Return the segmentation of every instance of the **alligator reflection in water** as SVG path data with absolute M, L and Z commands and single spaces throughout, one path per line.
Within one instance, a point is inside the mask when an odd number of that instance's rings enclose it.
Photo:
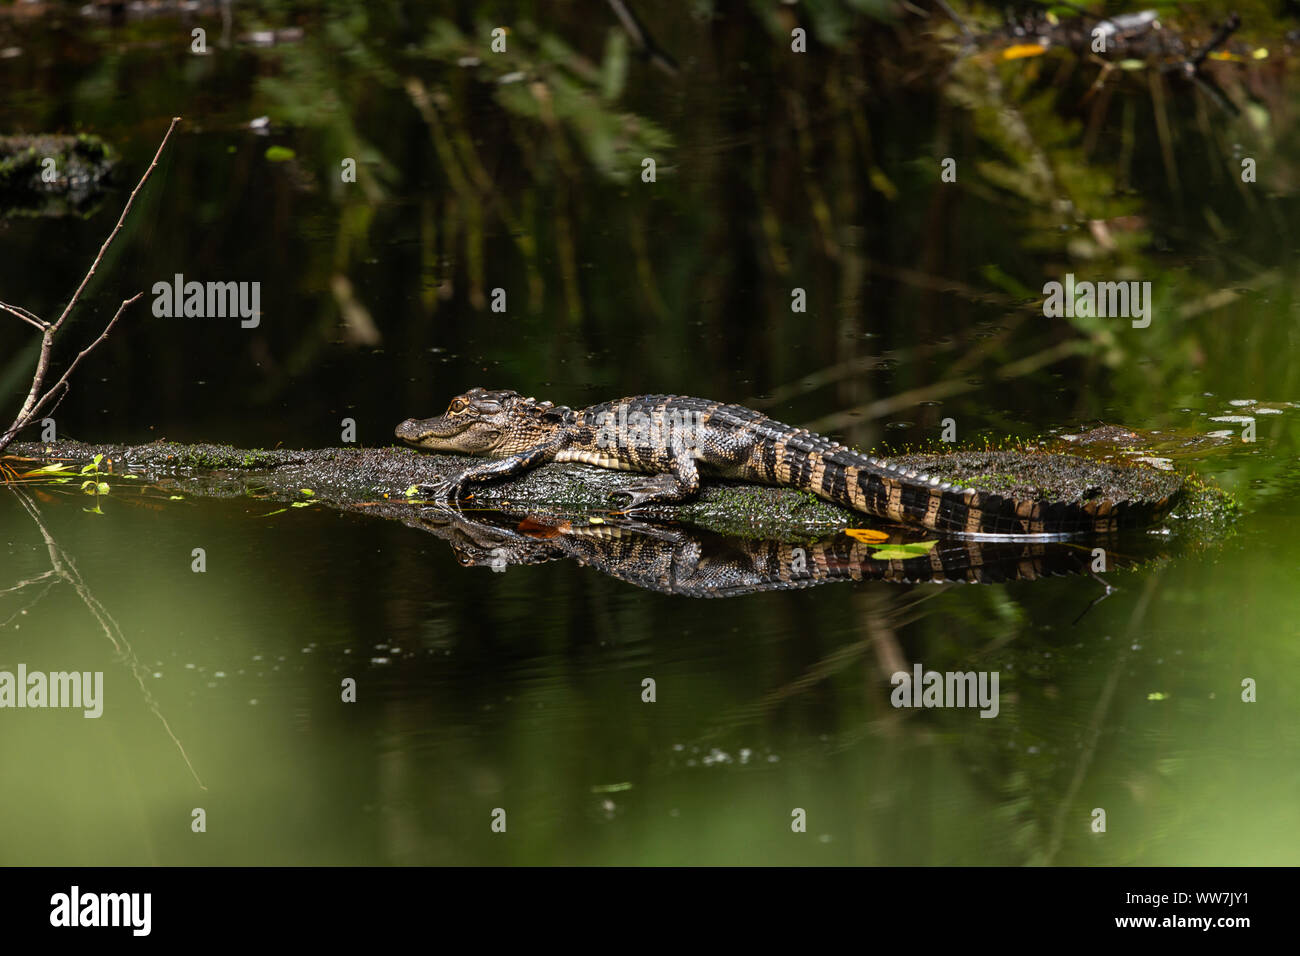
M 508 567 L 568 559 L 644 589 L 697 598 L 730 597 L 766 591 L 807 588 L 831 582 L 879 580 L 895 583 L 995 583 L 1092 572 L 1098 541 L 1085 546 L 1061 541 L 1003 542 L 941 539 L 923 554 L 907 558 L 873 556 L 902 544 L 902 539 L 866 544 L 843 533 L 812 542 L 731 537 L 675 526 L 652 525 L 628 519 L 517 515 L 496 511 L 477 511 L 471 516 L 455 506 L 439 505 L 421 511 L 420 526 L 448 542 L 463 566 L 486 566 L 502 572 Z M 1122 557 L 1107 548 L 1106 569 L 1128 566 L 1157 557 L 1150 543 L 1138 538 Z

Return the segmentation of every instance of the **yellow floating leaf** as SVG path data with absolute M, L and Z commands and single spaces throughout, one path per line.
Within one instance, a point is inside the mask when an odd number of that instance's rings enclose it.
M 1011 60 L 1039 56 L 1044 54 L 1047 48 L 1039 44 L 1017 44 L 1004 49 L 1001 54 L 1001 59 L 1006 60 Z
M 889 540 L 890 534 L 872 529 L 861 529 L 851 528 L 844 531 L 845 534 L 863 543 L 879 543 Z

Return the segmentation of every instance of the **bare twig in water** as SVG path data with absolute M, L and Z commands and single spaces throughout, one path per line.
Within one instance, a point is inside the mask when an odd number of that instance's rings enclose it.
M 1233 288 L 1222 288 L 1209 293 L 1199 299 L 1185 303 L 1179 310 L 1179 319 L 1185 320 L 1215 309 L 1221 308 L 1240 298 L 1245 291 L 1258 291 L 1277 284 L 1283 279 L 1282 270 L 1269 270 L 1257 274 L 1248 280 L 1237 282 Z
M 44 539 L 52 568 L 38 577 L 16 585 L 15 589 L 33 584 L 51 576 L 69 584 L 99 623 L 105 635 L 136 681 L 151 712 L 155 715 L 178 750 L 195 781 L 202 790 L 207 789 L 190 760 L 183 745 L 162 713 L 158 703 L 149 690 L 145 682 L 148 670 L 138 658 L 114 618 L 93 594 L 69 556 L 53 537 L 42 521 L 39 510 L 24 491 L 15 488 L 16 496 L 37 526 Z
M 886 359 L 901 363 L 912 362 L 954 349 L 966 343 L 954 339 L 949 343 L 925 344 L 909 349 L 892 349 L 887 353 L 858 356 L 806 375 L 796 381 L 780 386 L 763 396 L 751 396 L 745 404 L 757 409 L 780 405 L 794 398 L 875 369 Z M 1029 314 L 1023 311 L 1019 313 L 1012 313 L 1000 331 L 967 350 L 949 369 L 949 379 L 954 378 L 981 362 L 1005 342 Z
M 1118 590 L 1094 571 L 1088 571 L 1093 578 L 1099 582 L 1104 588 L 1103 592 L 1092 600 L 1080 613 L 1072 622 L 1070 626 L 1076 626 L 1095 606 Z
M 930 385 L 913 389 L 804 423 L 802 427 L 821 432 L 833 431 L 866 420 L 871 420 L 886 416 L 924 401 L 935 401 L 971 391 L 980 386 L 966 379 L 950 378 Z M 999 380 L 1013 379 L 1074 356 L 1085 354 L 1093 349 L 1091 340 L 1070 339 L 1008 364 L 997 371 L 996 376 Z
M 0 622 L 0 628 L 4 627 L 36 605 L 47 594 L 51 587 L 59 582 L 59 577 L 56 570 L 51 569 L 35 577 L 18 583 L 8 588 L 0 589 L 0 595 L 16 593 L 30 587 L 40 584 L 44 584 L 43 588 L 27 603 L 14 612 L 7 618 Z
M 1056 809 L 1043 859 L 1039 862 L 1049 866 L 1058 854 L 1064 840 L 1067 819 L 1075 807 L 1075 802 L 1093 759 L 1128 656 L 1126 648 L 1141 631 L 1141 626 L 1156 590 L 1161 582 L 1162 574 L 1158 572 L 1148 579 L 1146 586 L 1136 603 L 1129 621 L 1126 640 L 1120 644 L 1117 655 L 1101 691 L 1086 732 L 1083 748 L 1075 767 L 1075 771 Z
M 123 301 L 116 313 L 98 337 L 75 357 L 58 381 L 48 388 L 44 387 L 57 337 L 96 271 L 108 249 L 122 228 L 136 198 L 155 168 L 180 117 L 174 117 L 149 166 L 132 192 L 114 228 L 102 245 L 96 257 L 58 319 L 51 323 L 20 307 L 0 302 L 0 309 L 13 315 L 42 332 L 41 349 L 28 394 L 16 418 L 0 438 L 0 452 L 9 445 L 20 430 L 31 424 L 54 398 L 68 389 L 70 376 L 80 362 L 105 340 L 128 306 L 143 296 L 143 291 Z

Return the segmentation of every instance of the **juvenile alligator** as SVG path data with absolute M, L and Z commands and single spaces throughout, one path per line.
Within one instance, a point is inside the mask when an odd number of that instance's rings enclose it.
M 863 513 L 952 535 L 1051 535 L 1100 534 L 1161 519 L 1174 504 L 1178 487 L 1151 499 L 1087 497 L 1076 501 L 1019 498 L 932 477 L 849 448 L 817 434 L 789 426 L 742 406 L 678 396 L 637 396 L 575 410 L 524 397 L 513 391 L 475 388 L 453 399 L 444 415 L 424 420 L 408 419 L 396 427 L 396 437 L 420 449 L 490 457 L 495 460 L 468 469 L 439 486 L 426 486 L 420 491 L 444 500 L 460 500 L 469 485 L 514 475 L 549 461 L 569 461 L 653 475 L 625 491 L 627 513 L 649 504 L 682 502 L 699 491 L 702 475 L 797 488 Z

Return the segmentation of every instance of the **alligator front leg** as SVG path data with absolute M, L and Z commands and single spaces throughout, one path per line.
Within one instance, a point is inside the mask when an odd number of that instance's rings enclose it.
M 673 457 L 670 471 L 658 474 L 632 484 L 626 489 L 612 493 L 611 497 L 628 498 L 628 503 L 621 511 L 629 514 L 649 504 L 682 502 L 696 496 L 700 487 L 700 476 L 694 457 L 688 454 Z
M 523 473 L 552 459 L 564 443 L 560 441 L 534 448 L 522 453 L 472 467 L 435 485 L 429 484 L 417 486 L 417 490 L 422 496 L 441 501 L 455 502 L 463 499 L 466 485 L 486 482 Z

